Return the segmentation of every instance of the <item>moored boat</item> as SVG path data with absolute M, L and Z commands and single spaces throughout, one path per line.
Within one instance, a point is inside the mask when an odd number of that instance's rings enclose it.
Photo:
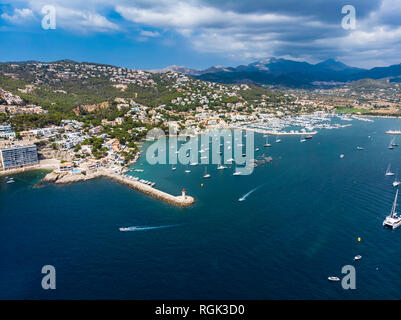
M 383 222 L 383 226 L 386 227 L 393 229 L 394 229 L 400 226 L 401 224 L 401 219 L 396 212 L 397 203 L 398 193 L 399 191 L 398 188 L 396 194 L 391 211 L 391 213 L 387 216 Z

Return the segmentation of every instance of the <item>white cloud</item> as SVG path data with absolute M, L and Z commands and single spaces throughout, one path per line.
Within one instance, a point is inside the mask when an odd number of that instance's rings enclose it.
M 269 13 L 246 13 L 244 14 L 231 11 L 224 11 L 211 7 L 192 4 L 184 2 L 178 2 L 167 6 L 163 6 L 147 8 L 143 8 L 124 6 L 116 6 L 116 11 L 127 20 L 137 23 L 163 28 L 175 28 L 179 29 L 198 28 L 204 28 L 216 26 L 221 27 L 255 25 L 274 24 L 292 23 L 300 19 L 289 16 Z
M 141 30 L 140 33 L 141 36 L 148 37 L 153 37 L 151 38 L 159 37 L 160 35 L 160 33 L 156 31 L 153 31 Z
M 20 9 L 16 8 L 14 10 L 14 14 L 12 15 L 11 16 L 6 13 L 1 14 L 1 18 L 11 23 L 16 24 L 24 23 L 25 21 L 34 17 L 33 11 L 31 9 L 27 8 Z

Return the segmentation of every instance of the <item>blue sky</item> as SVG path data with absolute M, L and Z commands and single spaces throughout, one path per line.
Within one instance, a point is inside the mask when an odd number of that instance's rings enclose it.
M 30 60 L 53 61 L 58 59 L 97 62 L 142 69 L 160 68 L 175 64 L 200 69 L 215 65 L 234 66 L 273 56 L 313 62 L 334 58 L 354 66 L 364 67 L 381 66 L 401 63 L 401 0 L 222 0 L 68 0 L 0 0 L 0 61 L 13 61 Z M 357 25 L 355 30 L 344 30 L 341 25 L 342 17 L 341 8 L 348 3 L 356 8 Z M 42 7 L 52 5 L 56 10 L 56 30 L 45 30 L 41 27 Z

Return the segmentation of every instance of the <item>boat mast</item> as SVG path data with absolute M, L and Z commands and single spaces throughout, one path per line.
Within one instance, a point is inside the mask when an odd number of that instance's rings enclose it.
M 397 202 L 398 194 L 398 190 L 399 192 L 398 188 L 396 194 L 393 205 L 390 216 L 392 219 L 396 211 Z

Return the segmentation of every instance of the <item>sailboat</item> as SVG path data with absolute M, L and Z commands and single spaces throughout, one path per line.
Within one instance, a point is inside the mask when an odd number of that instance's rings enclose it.
M 171 169 L 172 171 L 176 170 L 176 167 L 172 165 Z
M 264 147 L 271 147 L 271 145 L 268 140 L 268 133 L 266 136 L 266 145 L 265 143 Z
M 393 183 L 393 187 L 396 187 L 401 184 L 401 183 L 398 179 L 398 170 L 397 168 L 396 175 L 395 179 Z
M 399 190 L 397 189 L 396 195 L 394 200 L 390 215 L 386 217 L 384 221 L 383 220 L 383 225 L 384 227 L 388 227 L 392 229 L 394 229 L 401 225 L 401 217 L 398 216 L 396 212 L 397 202 L 398 194 Z
M 276 136 L 276 141 L 274 142 L 278 143 L 281 142 L 281 138 L 280 140 L 278 136 Z
M 185 171 L 185 173 L 190 173 L 192 171 L 187 168 Z
M 203 178 L 210 178 L 211 176 L 211 175 L 207 173 L 207 167 L 205 167 L 205 172 L 203 176 Z
M 389 149 L 391 150 L 394 149 L 393 143 L 394 139 L 392 140 L 391 141 L 389 145 L 388 148 Z
M 218 170 L 222 170 L 227 168 L 227 167 L 221 164 L 221 160 L 220 159 L 219 164 L 217 167 Z
M 391 172 L 391 164 L 389 164 L 386 171 L 385 175 L 388 176 L 394 176 L 394 174 L 395 173 Z
M 300 141 L 301 143 L 306 141 L 306 138 L 305 140 L 302 134 L 301 137 Z

